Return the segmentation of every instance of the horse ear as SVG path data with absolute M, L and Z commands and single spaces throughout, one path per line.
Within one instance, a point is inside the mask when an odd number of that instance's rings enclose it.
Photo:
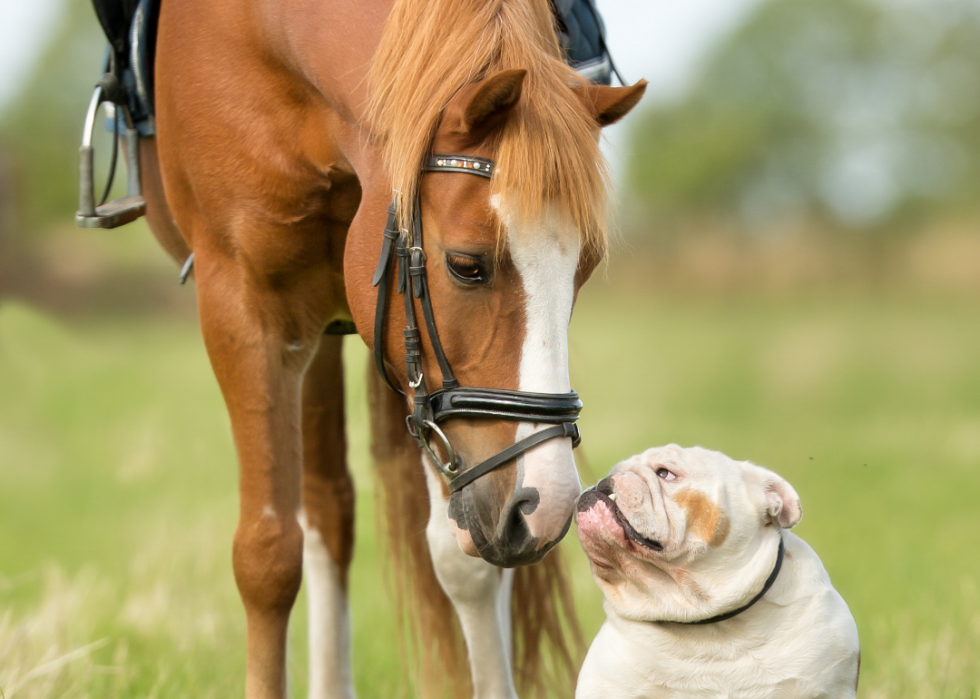
M 580 99 L 593 116 L 600 127 L 605 127 L 618 121 L 633 109 L 644 95 L 647 85 L 647 80 L 641 80 L 634 85 L 627 87 L 614 87 L 598 85 L 587 85 L 574 88 Z
M 744 467 L 750 475 L 761 487 L 764 493 L 766 504 L 766 515 L 781 528 L 789 529 L 797 525 L 802 517 L 802 509 L 800 499 L 794 488 L 783 478 L 771 471 L 745 462 Z
M 485 132 L 498 125 L 502 120 L 519 101 L 527 71 L 523 69 L 514 69 L 501 71 L 482 81 L 466 105 L 462 122 L 468 133 Z

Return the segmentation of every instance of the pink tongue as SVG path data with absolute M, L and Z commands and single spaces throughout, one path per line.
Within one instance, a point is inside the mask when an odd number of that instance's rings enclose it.
M 593 535 L 605 532 L 622 543 L 626 542 L 625 532 L 614 516 L 605 502 L 599 500 L 595 505 L 584 512 L 578 512 L 576 520 L 580 534 Z

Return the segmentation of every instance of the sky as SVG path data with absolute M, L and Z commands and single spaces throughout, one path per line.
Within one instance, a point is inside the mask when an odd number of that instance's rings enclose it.
M 57 13 L 61 6 L 61 0 L 0 0 L 0 110 L 15 94 L 17 89 L 24 79 L 37 55 L 42 49 L 57 19 Z

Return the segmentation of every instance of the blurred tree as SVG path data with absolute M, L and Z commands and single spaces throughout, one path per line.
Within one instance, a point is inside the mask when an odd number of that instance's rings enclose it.
M 975 208 L 980 177 L 980 4 L 975 0 L 770 0 L 712 54 L 698 82 L 680 103 L 658 107 L 638 120 L 629 175 L 630 191 L 644 208 L 667 213 L 734 213 L 751 223 L 800 216 L 827 218 L 846 226 L 872 226 L 918 212 Z
M 15 206 L 15 189 L 11 170 L 9 162 L 4 153 L 0 150 L 0 297 L 6 293 L 11 275 L 9 269 L 13 255 L 13 247 L 11 239 L 15 226 L 16 215 Z
M 35 65 L 20 94 L 15 96 L 0 119 L 0 149 L 11 163 L 14 171 L 19 205 L 19 228 L 36 239 L 51 223 L 62 222 L 71 225 L 78 200 L 78 150 L 87 103 L 100 71 L 105 42 L 89 0 L 64 0 L 59 23 L 52 34 L 50 43 Z

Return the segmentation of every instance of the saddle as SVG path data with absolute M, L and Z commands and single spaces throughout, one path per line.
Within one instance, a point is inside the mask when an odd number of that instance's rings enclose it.
M 139 138 L 155 136 L 153 74 L 158 14 L 161 0 L 92 0 L 96 14 L 108 42 L 102 77 L 97 84 L 88 110 L 80 156 L 80 207 L 75 220 L 80 227 L 114 228 L 137 219 L 146 212 L 140 188 L 138 149 Z M 596 84 L 609 85 L 613 74 L 624 84 L 613 64 L 606 46 L 604 24 L 592 0 L 549 0 L 567 65 Z M 115 137 L 109 181 L 98 205 L 95 196 L 92 140 L 98 109 L 104 103 L 111 103 L 107 125 Z M 106 201 L 115 170 L 120 135 L 127 139 L 127 196 L 113 201 Z
M 599 13 L 592 0 L 550 0 L 566 62 L 573 69 L 596 84 L 609 85 L 614 72 L 624 85 L 613 64 L 605 43 L 605 26 Z
M 144 215 L 146 204 L 141 192 L 139 157 L 139 138 L 155 135 L 153 96 L 153 63 L 159 0 L 93 0 L 95 11 L 108 42 L 101 78 L 96 84 L 86 116 L 82 144 L 79 150 L 79 209 L 76 213 L 76 225 L 87 228 L 113 228 L 124 225 Z M 108 103 L 107 127 L 113 135 L 110 172 L 101 197 L 97 201 L 95 193 L 93 139 L 100 107 Z M 127 175 L 126 196 L 108 201 L 117 166 L 120 136 L 126 139 L 125 155 Z
M 115 73 L 126 93 L 127 104 L 141 137 L 154 136 L 153 71 L 158 13 L 160 0 L 93 0 L 93 6 L 108 42 L 105 73 L 115 66 Z

